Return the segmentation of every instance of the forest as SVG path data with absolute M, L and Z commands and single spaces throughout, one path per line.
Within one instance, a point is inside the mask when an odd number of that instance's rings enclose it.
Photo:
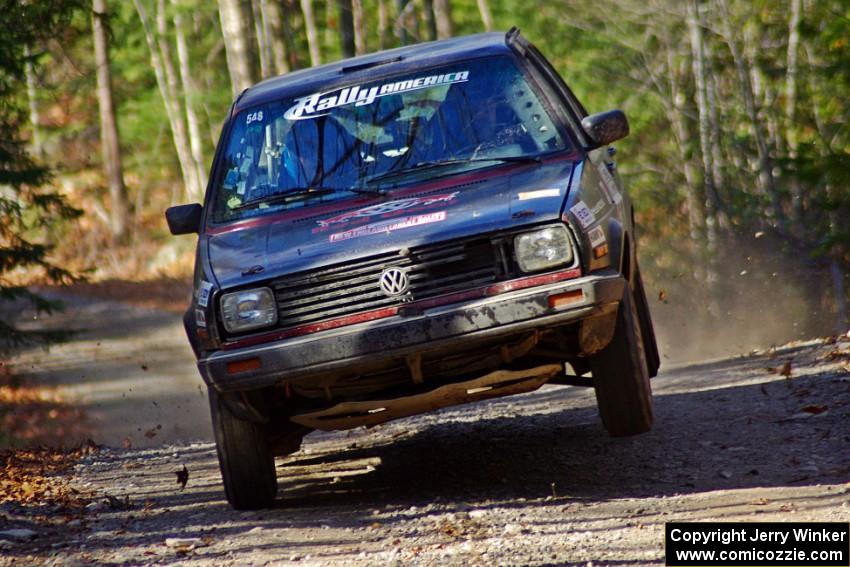
M 635 201 L 641 240 L 640 259 L 653 296 L 653 308 L 668 325 L 681 326 L 680 346 L 729 332 L 775 340 L 846 331 L 850 254 L 850 98 L 850 5 L 844 0 L 551 0 L 544 2 L 487 0 L 2 0 L 0 30 L 0 301 L 28 301 L 44 311 L 55 307 L 31 286 L 114 279 L 143 281 L 191 276 L 194 241 L 169 236 L 162 212 L 172 204 L 201 201 L 221 125 L 235 95 L 261 79 L 343 58 L 408 44 L 517 26 L 548 57 L 591 113 L 621 107 L 630 119 L 632 135 L 617 145 L 619 168 Z M 23 332 L 6 319 L 0 326 L 3 347 L 57 336 Z

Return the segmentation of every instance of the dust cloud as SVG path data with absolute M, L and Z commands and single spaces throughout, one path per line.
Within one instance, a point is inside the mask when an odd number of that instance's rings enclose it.
M 801 253 L 782 249 L 779 243 L 763 238 L 743 245 L 737 243 L 733 251 L 726 253 L 723 259 L 692 266 L 689 272 L 644 268 L 647 294 L 664 363 L 671 364 L 700 361 L 742 354 L 803 339 L 835 334 L 837 320 L 835 312 L 833 291 L 827 267 Z M 651 266 L 653 258 L 643 258 L 642 266 Z

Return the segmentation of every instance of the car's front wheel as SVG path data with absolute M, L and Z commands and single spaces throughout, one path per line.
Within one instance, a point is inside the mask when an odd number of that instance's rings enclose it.
M 274 460 L 267 429 L 263 424 L 240 419 L 233 414 L 223 399 L 213 388 L 209 388 L 209 398 L 213 427 L 221 473 L 227 499 L 233 508 L 240 510 L 249 510 L 269 507 L 273 504 L 277 491 L 277 484 Z
M 590 358 L 590 362 L 598 408 L 603 424 L 611 436 L 618 437 L 634 435 L 650 431 L 653 421 L 653 413 L 649 374 L 640 326 L 632 291 L 627 284 L 617 315 L 614 335 L 608 346 Z

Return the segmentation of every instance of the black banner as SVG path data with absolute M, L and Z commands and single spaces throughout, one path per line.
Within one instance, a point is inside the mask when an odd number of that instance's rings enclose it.
M 850 567 L 850 524 L 833 522 L 806 523 L 802 522 L 709 522 L 705 523 L 673 522 L 665 524 L 665 548 L 666 566 L 675 567 L 729 566 L 743 567 L 754 566 Z

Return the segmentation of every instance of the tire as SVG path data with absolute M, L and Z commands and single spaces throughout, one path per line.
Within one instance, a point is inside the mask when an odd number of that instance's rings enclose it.
M 262 424 L 240 419 L 234 416 L 224 401 L 213 388 L 209 388 L 209 398 L 214 434 L 221 473 L 227 499 L 233 508 L 239 510 L 252 510 L 266 508 L 273 505 L 277 491 L 277 482 L 273 455 L 269 443 L 269 437 L 266 427 Z
M 646 294 L 639 268 L 638 266 L 635 271 L 634 286 L 634 294 L 646 359 L 649 377 L 654 378 L 658 373 L 660 366 L 660 356 Z
M 627 284 L 617 315 L 615 332 L 612 340 L 606 348 L 590 358 L 590 362 L 598 408 L 604 426 L 612 437 L 622 437 L 640 434 L 650 430 L 653 422 L 653 411 L 649 375 L 637 312 L 631 289 Z

